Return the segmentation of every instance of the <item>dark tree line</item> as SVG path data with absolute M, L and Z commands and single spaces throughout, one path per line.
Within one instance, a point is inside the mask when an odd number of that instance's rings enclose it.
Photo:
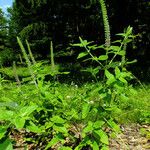
M 34 53 L 39 54 L 44 58 L 49 52 L 49 45 L 51 40 L 53 41 L 55 50 L 55 56 L 60 58 L 64 56 L 76 57 L 76 53 L 68 44 L 78 42 L 78 37 L 81 36 L 86 39 L 94 41 L 97 43 L 103 44 L 104 42 L 103 23 L 101 14 L 101 10 L 98 0 L 33 0 L 14 0 L 13 7 L 9 9 L 9 26 L 7 36 L 12 49 L 16 53 L 18 53 L 18 46 L 16 42 L 16 36 L 20 36 L 22 40 L 28 39 Z M 137 59 L 138 61 L 131 69 L 138 73 L 143 71 L 147 72 L 149 68 L 150 64 L 149 58 L 150 54 L 149 47 L 150 36 L 149 27 L 150 1 L 140 0 L 121 0 L 123 1 L 117 0 L 106 0 L 107 5 L 109 18 L 111 27 L 112 39 L 115 39 L 115 34 L 122 32 L 128 25 L 133 26 L 135 34 L 139 34 L 139 35 L 133 44 L 128 50 L 128 59 Z M 65 49 L 70 49 L 68 51 Z

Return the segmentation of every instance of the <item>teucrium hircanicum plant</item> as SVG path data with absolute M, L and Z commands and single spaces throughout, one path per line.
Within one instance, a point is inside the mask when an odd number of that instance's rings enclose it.
M 26 61 L 26 63 L 28 67 L 30 73 L 33 81 L 36 87 L 38 87 L 37 84 L 35 75 L 32 69 L 32 64 L 29 58 L 28 57 L 28 56 L 24 47 L 19 37 L 17 37 L 17 41 L 20 47 L 24 57 Z M 29 47 L 29 45 L 27 46 Z M 30 54 L 32 55 L 32 53 Z M 27 44 L 28 44 L 28 43 L 27 42 Z M 29 48 L 29 49 L 30 49 L 31 48 Z M 32 57 L 33 56 L 31 56 L 31 57 Z
M 81 58 L 85 60 L 83 61 L 89 61 L 91 60 L 97 63 L 97 67 L 92 69 L 94 73 L 94 69 L 98 69 L 100 71 L 96 71 L 95 74 L 99 74 L 97 73 L 102 72 L 104 73 L 103 81 L 103 87 L 99 89 L 99 94 L 101 98 L 101 102 L 99 106 L 95 107 L 96 113 L 98 117 L 100 115 L 104 117 L 100 118 L 95 118 L 95 123 L 94 122 L 89 120 L 82 132 L 82 141 L 76 149 L 77 150 L 87 145 L 90 145 L 93 149 L 97 149 L 107 147 L 104 149 L 108 149 L 107 144 L 108 146 L 108 138 L 107 134 L 103 131 L 101 126 L 100 125 L 103 121 L 104 125 L 105 123 L 111 127 L 116 133 L 118 129 L 117 125 L 110 119 L 111 110 L 112 111 L 116 110 L 112 107 L 114 106 L 114 102 L 120 99 L 127 99 L 127 97 L 125 91 L 129 88 L 128 81 L 128 80 L 132 78 L 132 74 L 126 70 L 126 65 L 133 63 L 135 61 L 129 62 L 127 61 L 126 56 L 126 50 L 127 44 L 131 42 L 135 36 L 132 33 L 133 28 L 129 26 L 125 31 L 124 33 L 118 34 L 122 38 L 118 40 L 111 43 L 110 34 L 110 29 L 107 12 L 106 6 L 104 0 L 99 0 L 101 7 L 102 14 L 105 34 L 105 44 L 103 45 L 96 45 L 91 43 L 93 42 L 89 42 L 86 40 L 84 40 L 80 37 L 79 36 L 80 43 L 74 44 L 72 45 L 75 46 L 83 47 L 86 51 L 79 53 L 77 59 L 81 59 Z M 90 104 L 85 104 L 84 108 L 84 112 L 85 112 L 87 118 L 89 114 L 89 108 L 88 110 Z M 95 55 L 95 50 L 103 53 L 99 55 Z M 101 111 L 98 109 L 102 108 L 102 110 Z M 104 114 L 108 114 L 108 117 L 107 115 L 105 116 Z M 98 122 L 95 126 L 95 124 L 98 120 Z M 97 125 L 99 123 L 98 127 L 97 129 Z M 86 57 L 86 60 L 84 58 Z

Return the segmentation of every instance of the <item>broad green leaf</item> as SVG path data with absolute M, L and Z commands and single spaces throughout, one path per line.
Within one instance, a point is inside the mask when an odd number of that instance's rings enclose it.
M 120 77 L 119 80 L 125 84 L 129 83 L 124 79 L 125 78 Z
M 121 130 L 120 129 L 119 125 L 118 125 L 111 119 L 109 120 L 108 120 L 107 124 L 108 122 L 108 124 L 115 132 L 120 133 Z
M 107 79 L 107 80 L 106 84 L 109 85 L 115 82 L 117 80 L 114 78 L 111 78 Z
M 19 129 L 20 129 L 24 127 L 25 122 L 25 118 L 23 117 L 18 116 L 16 117 L 15 117 L 13 121 L 12 121 L 18 130 Z
M 119 54 L 117 55 L 125 56 L 126 52 L 123 50 L 122 50 L 116 54 Z
M 7 139 L 2 143 L 0 145 L 0 149 L 3 150 L 13 150 L 13 146 L 10 140 L 11 139 Z
M 66 127 L 64 126 L 60 126 L 54 125 L 53 128 L 56 132 L 59 132 L 64 134 L 68 134 L 68 131 Z
M 79 53 L 79 54 L 77 58 L 78 59 L 82 58 L 88 55 L 88 53 L 86 52 L 83 52 Z
M 57 116 L 53 116 L 50 120 L 54 123 L 64 124 L 66 121 L 62 118 L 61 117 L 56 115 Z
M 0 126 L 0 140 L 3 138 L 7 130 L 7 127 L 3 126 Z
M 92 144 L 92 146 L 93 150 L 99 150 L 99 146 L 97 142 L 95 140 Z
M 110 150 L 108 146 L 104 145 L 103 145 L 101 149 L 102 150 Z
M 102 55 L 97 59 L 100 60 L 107 60 L 108 59 L 108 55 Z
M 89 132 L 92 132 L 93 128 L 93 122 L 89 121 L 88 120 L 88 125 L 84 128 L 82 132 L 83 134 L 84 135 Z
M 38 108 L 38 106 L 37 105 L 33 105 L 31 106 L 26 106 L 22 108 L 21 109 L 19 113 L 20 116 L 23 117 L 28 116 Z
M 31 121 L 30 122 L 30 126 L 29 124 L 26 128 L 30 131 L 36 133 L 41 133 L 42 132 L 40 128 L 37 126 Z
M 108 137 L 106 133 L 102 130 L 94 130 L 95 133 L 100 137 L 100 141 L 104 144 L 108 145 L 109 143 Z
M 52 127 L 54 123 L 49 121 L 50 122 L 46 122 L 45 125 L 45 129 L 51 128 Z
M 112 74 L 107 70 L 105 70 L 105 74 L 108 79 L 113 78 L 115 78 L 113 74 Z
M 110 85 L 111 84 L 116 81 L 116 80 L 113 74 L 112 74 L 107 70 L 105 70 L 105 74 L 107 78 L 107 80 L 106 84 Z
M 120 46 L 111 46 L 110 49 L 116 52 L 120 51 Z M 120 43 L 120 40 L 119 41 Z
M 82 119 L 85 119 L 87 116 L 90 110 L 90 105 L 88 103 L 84 103 L 82 106 Z
M 93 125 L 93 128 L 96 129 L 100 128 L 106 123 L 104 121 L 98 120 L 100 121 L 96 121 Z

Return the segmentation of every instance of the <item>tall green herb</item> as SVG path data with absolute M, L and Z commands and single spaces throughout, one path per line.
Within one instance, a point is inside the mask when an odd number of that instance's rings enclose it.
M 38 87 L 36 82 L 36 78 L 32 69 L 32 65 L 29 59 L 25 49 L 19 37 L 17 37 L 17 41 L 20 47 L 24 57 L 26 61 L 26 63 L 28 67 L 30 73 L 34 83 L 36 87 Z

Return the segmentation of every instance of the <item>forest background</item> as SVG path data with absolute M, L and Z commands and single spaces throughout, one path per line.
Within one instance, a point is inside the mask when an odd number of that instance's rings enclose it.
M 104 43 L 103 21 L 102 20 L 99 2 L 95 0 L 81 0 L 83 1 L 75 0 L 48 0 L 37 0 L 39 1 L 31 0 L 25 1 L 21 0 L 17 0 L 13 2 L 12 7 L 8 8 L 8 12 L 7 17 L 0 9 L 0 64 L 6 66 L 12 65 L 13 60 L 19 59 L 20 50 L 16 38 L 18 35 L 24 42 L 26 38 L 30 44 L 32 51 L 37 59 L 46 59 L 49 57 L 49 53 L 50 41 L 53 41 L 55 59 L 56 63 L 69 64 L 76 64 L 76 58 L 80 51 L 70 46 L 71 44 L 79 42 L 79 36 L 89 41 L 93 41 L 97 44 L 101 44 Z M 128 60 L 137 60 L 137 62 L 131 65 L 129 69 L 141 80 L 146 81 L 150 80 L 149 74 L 150 70 L 150 62 L 149 58 L 150 54 L 149 48 L 150 35 L 149 26 L 150 2 L 144 0 L 140 1 L 124 0 L 123 1 L 117 0 L 112 1 L 108 0 L 107 3 L 111 34 L 112 42 L 116 38 L 115 34 L 120 33 L 129 25 L 133 27 L 134 34 L 137 36 L 133 42 L 129 45 L 127 52 L 127 56 Z M 77 70 L 82 68 L 82 61 L 80 66 L 73 68 Z

